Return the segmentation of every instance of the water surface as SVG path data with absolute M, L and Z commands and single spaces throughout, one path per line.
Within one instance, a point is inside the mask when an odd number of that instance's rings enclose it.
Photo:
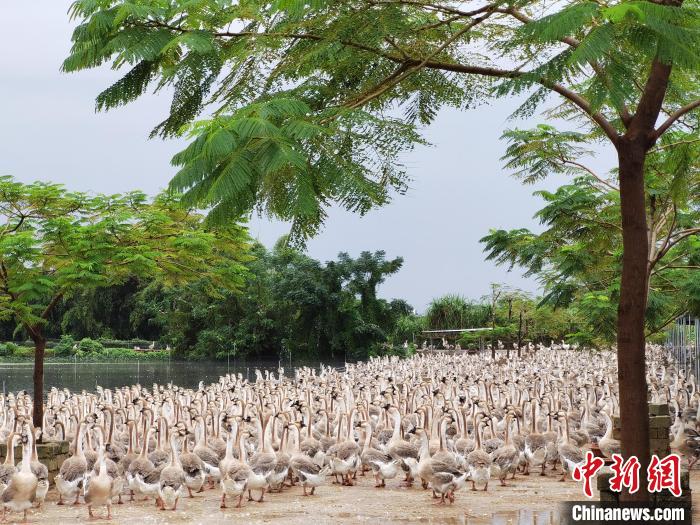
M 138 362 L 134 361 L 102 363 L 45 363 L 44 374 L 45 392 L 52 387 L 67 388 L 72 391 L 94 391 L 97 384 L 106 389 L 139 383 L 150 388 L 153 383 L 165 384 L 169 382 L 188 388 L 196 387 L 201 380 L 206 384 L 218 381 L 219 377 L 229 372 L 238 373 L 253 380 L 255 379 L 255 369 L 276 371 L 280 363 L 276 361 L 246 360 L 248 361 L 234 360 L 230 362 L 184 362 L 178 361 Z M 22 363 L 0 363 L 0 379 L 3 392 L 15 392 L 23 390 L 33 393 L 32 379 L 33 367 L 32 362 Z M 292 366 L 305 366 L 320 367 L 318 361 L 293 361 Z M 282 362 L 286 375 L 290 374 L 289 362 Z M 334 366 L 342 366 L 342 363 L 333 363 Z

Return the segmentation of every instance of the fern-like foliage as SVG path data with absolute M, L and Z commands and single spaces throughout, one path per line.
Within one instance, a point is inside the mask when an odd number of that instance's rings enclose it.
M 616 0 L 608 3 L 574 0 L 553 4 L 539 0 L 468 2 L 366 2 L 362 0 L 275 0 L 271 2 L 219 0 L 75 0 L 70 13 L 76 21 L 72 48 L 62 67 L 69 72 L 110 64 L 125 75 L 97 96 L 97 110 L 108 110 L 131 102 L 149 90 L 172 92 L 170 111 L 153 130 L 153 137 L 189 136 L 192 143 L 172 160 L 179 169 L 170 189 L 183 192 L 186 203 L 208 208 L 210 222 L 226 221 L 253 210 L 293 222 L 297 239 L 313 234 L 322 225 L 328 206 L 335 204 L 361 213 L 388 202 L 393 194 L 405 191 L 407 178 L 400 162 L 402 153 L 421 143 L 421 127 L 432 123 L 441 107 L 467 108 L 493 97 L 517 94 L 526 98 L 516 115 L 529 116 L 552 99 L 550 94 L 567 95 L 556 116 L 579 119 L 584 137 L 539 129 L 539 136 L 507 136 L 512 142 L 505 156 L 527 181 L 553 173 L 582 174 L 580 170 L 560 158 L 575 159 L 584 142 L 602 134 L 590 117 L 598 114 L 622 134 L 627 116 L 634 114 L 651 61 L 657 60 L 674 66 L 664 107 L 669 114 L 691 101 L 689 86 L 696 86 L 700 55 L 700 12 L 696 1 L 670 5 L 644 0 Z

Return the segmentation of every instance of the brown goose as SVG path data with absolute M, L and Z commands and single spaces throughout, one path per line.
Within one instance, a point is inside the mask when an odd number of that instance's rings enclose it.
M 111 511 L 113 488 L 113 478 L 109 475 L 107 467 L 107 459 L 104 452 L 104 438 L 102 435 L 98 446 L 96 463 L 94 467 L 96 471 L 91 476 L 86 479 L 84 495 L 84 500 L 88 507 L 89 517 L 94 519 L 93 510 L 93 506 L 107 506 L 107 514 L 106 519 L 111 519 Z
M 512 416 L 510 413 L 505 416 L 505 424 L 504 445 L 495 450 L 491 455 L 492 460 L 495 465 L 499 467 L 499 479 L 501 486 L 506 486 L 506 479 L 508 474 L 515 474 L 519 460 L 519 452 L 512 443 L 510 436 L 510 424 Z
M 182 440 L 182 452 L 179 459 L 185 474 L 185 485 L 187 488 L 189 497 L 194 498 L 192 491 L 198 492 L 202 492 L 205 479 L 205 467 L 201 458 L 196 454 L 188 450 L 188 431 L 183 427 L 179 429 Z
M 17 471 L 15 464 L 15 442 L 19 439 L 19 435 L 14 432 L 10 432 L 7 437 L 6 450 L 7 452 L 4 463 L 0 467 L 0 495 L 4 492 L 11 478 Z
M 83 444 L 86 427 L 86 423 L 80 423 L 76 434 L 75 441 L 76 448 L 74 455 L 65 460 L 62 465 L 58 474 L 55 479 L 56 486 L 59 493 L 59 498 L 58 505 L 64 505 L 63 499 L 74 499 L 73 505 L 79 505 L 80 489 L 83 485 L 87 471 L 87 461 L 83 452 Z
M 482 447 L 482 427 L 481 423 L 476 421 L 474 425 L 476 444 L 474 450 L 468 454 L 466 461 L 472 486 L 472 490 L 476 490 L 476 483 L 484 483 L 484 491 L 487 491 L 491 473 L 490 472 L 492 461 L 491 456 L 484 451 Z
M 563 469 L 562 475 L 559 481 L 565 481 L 567 472 L 572 473 L 584 460 L 584 454 L 581 448 L 572 443 L 569 433 L 569 420 L 565 412 L 558 413 L 563 417 L 564 421 L 562 439 L 557 449 L 560 457 Z
M 12 475 L 6 488 L 0 497 L 2 503 L 3 511 L 2 520 L 5 521 L 5 514 L 8 509 L 14 512 L 23 512 L 24 516 L 24 522 L 27 522 L 27 511 L 32 505 L 35 497 L 38 481 L 31 469 L 31 459 L 33 444 L 33 437 L 31 431 L 25 434 L 26 443 L 23 448 L 22 461 L 19 470 Z
M 176 510 L 177 504 L 185 485 L 185 473 L 180 462 L 175 442 L 176 437 L 168 435 L 167 437 L 170 444 L 170 453 L 171 457 L 168 465 L 164 467 L 160 473 L 159 480 L 159 487 L 158 491 L 160 503 L 160 509 L 165 510 L 166 505 L 172 510 Z
M 364 431 L 364 443 L 360 454 L 360 458 L 363 465 L 371 469 L 375 478 L 375 487 L 386 487 L 385 479 L 393 479 L 398 473 L 398 460 L 393 458 L 390 454 L 371 447 L 372 435 L 372 428 L 370 422 L 361 422 L 356 425 Z
M 322 467 L 307 455 L 298 451 L 299 433 L 299 428 L 291 425 L 290 429 L 296 431 L 296 445 L 291 447 L 290 456 L 290 467 L 293 472 L 299 479 L 303 488 L 303 496 L 310 496 L 314 494 L 315 488 L 323 483 L 326 477 L 330 472 L 330 467 L 326 466 Z M 307 493 L 307 487 L 311 487 L 310 493 Z

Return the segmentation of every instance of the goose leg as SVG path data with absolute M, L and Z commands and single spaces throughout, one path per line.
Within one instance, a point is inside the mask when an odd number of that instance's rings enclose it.
M 176 497 L 173 508 L 172 510 L 174 511 L 176 510 L 179 499 L 179 497 Z
M 242 492 L 239 496 L 237 506 L 236 504 L 236 508 L 241 508 L 242 506 L 242 501 L 244 496 L 244 492 Z
M 303 496 L 308 496 L 306 489 L 306 485 L 303 485 Z
M 313 486 L 311 490 L 311 495 L 314 495 L 315 489 L 317 487 Z
M 263 488 L 261 490 L 261 495 L 259 500 L 257 500 L 257 502 L 262 503 L 264 500 L 264 495 L 266 490 L 267 489 Z
M 192 493 L 192 491 L 190 487 L 187 487 L 189 497 L 192 498 L 194 497 Z
M 106 519 L 109 520 L 113 519 L 112 518 L 111 511 L 111 505 L 107 505 L 107 515 Z
M 226 494 L 224 493 L 222 493 L 221 501 L 220 506 L 220 508 L 226 508 Z
M 62 499 L 62 495 L 59 491 L 59 502 L 58 500 L 57 505 L 64 505 L 63 498 Z
M 477 490 L 475 484 L 475 483 L 472 479 L 471 484 L 471 489 L 472 491 L 476 491 Z
M 117 504 L 123 504 L 121 492 L 118 496 L 118 499 Z
M 79 501 L 80 495 L 79 491 L 78 494 L 76 496 L 75 500 L 72 505 L 75 506 L 80 504 Z
M 483 491 L 486 492 L 488 487 L 488 481 L 487 481 L 484 487 Z

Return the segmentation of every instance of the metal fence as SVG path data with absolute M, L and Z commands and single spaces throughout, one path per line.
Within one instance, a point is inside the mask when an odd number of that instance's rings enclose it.
M 683 371 L 686 378 L 693 374 L 696 380 L 700 380 L 700 318 L 685 315 L 680 317 L 676 320 L 667 334 L 667 341 L 666 345 L 679 370 Z

